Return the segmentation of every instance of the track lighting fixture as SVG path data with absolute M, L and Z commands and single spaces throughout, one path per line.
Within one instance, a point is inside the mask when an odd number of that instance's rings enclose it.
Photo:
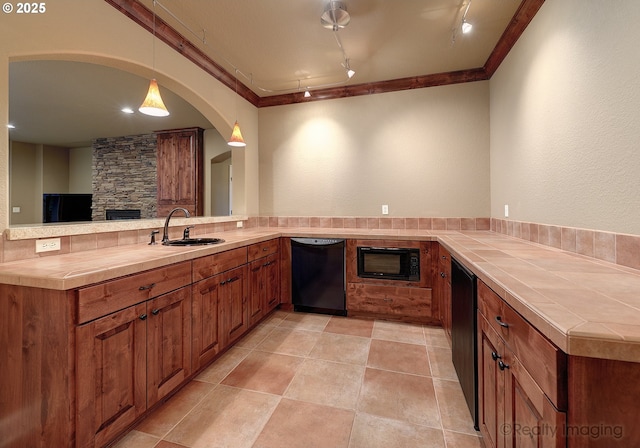
M 466 18 L 471 2 L 470 0 L 466 8 L 464 13 L 462 19 L 461 29 L 463 34 L 467 34 L 472 31 L 473 26 L 471 23 L 467 22 Z
M 327 5 L 321 17 L 321 23 L 323 27 L 336 31 L 345 27 L 350 23 L 350 16 L 347 10 L 345 2 L 341 1 L 330 1 Z
M 349 59 L 345 59 L 343 66 L 345 68 L 348 78 L 350 79 L 355 75 L 355 71 L 352 69 L 350 67 Z

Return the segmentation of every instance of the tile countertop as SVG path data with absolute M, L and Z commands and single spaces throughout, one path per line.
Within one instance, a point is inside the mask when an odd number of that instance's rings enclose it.
M 43 257 L 0 264 L 0 283 L 63 290 L 76 288 L 130 274 L 204 256 L 279 237 L 374 238 L 439 241 L 451 252 L 452 256 L 465 265 L 562 350 L 568 354 L 626 361 L 640 362 L 640 271 L 486 231 L 451 231 L 291 228 L 253 228 L 212 235 L 197 235 L 223 237 L 227 242 L 213 246 L 180 247 L 152 246 L 141 244 Z

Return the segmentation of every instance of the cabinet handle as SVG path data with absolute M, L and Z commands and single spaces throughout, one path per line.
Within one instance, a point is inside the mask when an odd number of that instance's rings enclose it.
M 160 309 L 154 309 L 153 311 L 152 309 L 152 314 L 154 315 L 158 315 L 160 311 Z
M 503 322 L 501 316 L 496 316 L 495 319 L 498 324 L 502 327 L 505 328 L 509 328 L 509 324 Z
M 506 370 L 504 369 L 508 369 L 511 367 L 507 364 L 505 364 L 501 359 L 498 363 L 498 366 L 501 371 Z
M 236 276 L 236 277 L 231 278 L 227 280 L 227 283 L 231 283 L 236 281 L 240 278 Z
M 155 285 L 155 283 L 150 283 L 152 284 L 141 286 L 140 285 L 139 290 L 142 291 L 152 289 Z
M 445 260 L 448 258 L 444 255 L 442 255 L 442 259 Z
M 262 249 L 263 251 L 264 252 L 268 251 L 268 247 L 265 247 Z
M 140 320 L 145 320 L 147 319 L 147 315 L 148 314 L 144 313 L 143 314 L 139 316 Z
M 444 278 L 446 277 L 446 274 L 443 272 L 441 272 L 440 275 L 443 279 Z
M 224 281 L 220 282 L 221 287 L 222 286 L 226 284 L 228 282 L 226 280 L 222 280 Z
M 491 355 L 493 360 L 496 361 L 502 357 L 495 352 L 492 352 Z

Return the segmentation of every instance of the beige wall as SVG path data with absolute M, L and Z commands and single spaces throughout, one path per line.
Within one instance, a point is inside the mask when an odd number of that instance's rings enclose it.
M 640 62 L 638 50 L 640 31 L 635 24 L 640 22 L 640 2 L 633 0 L 610 2 L 599 0 L 564 0 L 546 2 L 490 82 L 491 104 L 491 216 L 504 217 L 504 204 L 508 204 L 511 219 L 626 233 L 640 234 Z
M 92 193 L 92 147 L 86 147 L 82 148 L 69 148 L 69 193 Z
M 20 142 L 11 142 L 10 159 L 10 165 L 12 172 L 16 174 L 11 178 L 10 191 L 9 214 L 12 225 L 42 222 L 42 146 L 38 145 Z M 18 207 L 20 212 L 13 213 L 13 207 Z
M 43 148 L 43 168 L 42 172 L 43 186 L 43 193 L 69 193 L 70 166 L 69 153 L 69 149 L 58 147 L 45 145 Z
M 489 82 L 472 83 L 259 109 L 260 157 L 260 212 L 265 216 L 380 216 L 382 203 L 389 205 L 389 216 L 412 217 L 481 217 L 489 215 Z

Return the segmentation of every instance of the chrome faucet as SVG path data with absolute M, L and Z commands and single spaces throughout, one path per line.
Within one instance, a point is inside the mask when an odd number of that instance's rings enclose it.
M 180 207 L 176 208 L 175 208 L 170 212 L 165 221 L 163 235 L 162 239 L 162 243 L 169 241 L 168 231 L 170 218 L 171 218 L 173 214 L 177 211 L 183 211 L 185 215 L 185 217 L 189 218 L 190 214 L 188 210 L 184 208 Z

